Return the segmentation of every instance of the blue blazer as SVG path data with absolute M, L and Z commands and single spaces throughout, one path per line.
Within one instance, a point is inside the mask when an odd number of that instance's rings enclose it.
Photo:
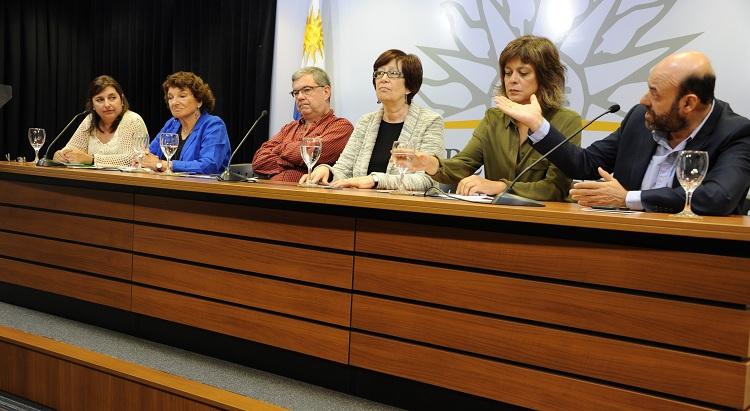
M 700 187 L 693 193 L 692 208 L 697 214 L 712 215 L 746 214 L 745 200 L 750 184 L 750 120 L 734 113 L 728 103 L 716 99 L 713 111 L 697 135 L 687 143 L 685 150 L 700 150 L 709 152 L 709 170 Z M 639 190 L 646 170 L 657 147 L 651 132 L 645 125 L 645 106 L 639 104 L 630 110 L 617 130 L 606 138 L 595 142 L 584 150 L 568 142 L 549 156 L 550 160 L 572 179 L 599 179 L 598 166 L 609 172 L 614 171 L 615 178 L 629 191 Z M 684 207 L 685 193 L 675 177 L 672 186 L 642 191 L 641 200 L 647 211 L 676 212 Z M 532 146 L 544 154 L 565 138 L 552 127 L 547 136 Z
M 230 155 L 230 143 L 226 126 L 220 117 L 203 112 L 184 144 L 179 159 L 173 161 L 172 169 L 177 172 L 192 172 L 202 174 L 214 174 L 223 171 L 227 166 Z M 175 118 L 170 118 L 159 132 L 177 133 L 181 123 Z M 150 145 L 150 152 L 162 159 L 166 159 L 160 150 L 158 133 Z

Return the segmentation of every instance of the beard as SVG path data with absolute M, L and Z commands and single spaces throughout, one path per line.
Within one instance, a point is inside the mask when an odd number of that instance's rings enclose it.
M 658 116 L 651 108 L 647 108 L 647 112 L 648 116 L 645 117 L 645 121 L 646 127 L 654 131 L 669 133 L 681 130 L 687 125 L 687 119 L 679 114 L 678 99 L 676 99 L 673 104 L 669 112 Z M 651 120 L 648 119 L 650 115 Z

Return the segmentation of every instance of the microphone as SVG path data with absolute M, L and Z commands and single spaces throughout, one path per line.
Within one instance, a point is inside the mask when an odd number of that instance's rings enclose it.
M 246 165 L 242 165 L 246 176 L 235 171 L 231 170 L 232 166 L 232 160 L 239 149 L 252 132 L 262 118 L 268 114 L 268 110 L 263 110 L 237 146 L 231 155 L 227 166 L 223 173 L 216 178 L 220 181 L 247 181 L 248 179 L 247 174 L 252 175 L 252 169 L 250 164 Z M 250 170 L 247 170 L 248 166 Z
M 495 197 L 491 204 L 519 206 L 526 206 L 543 207 L 544 203 L 513 194 L 511 192 L 514 185 L 521 177 L 537 164 L 570 140 L 589 126 L 594 122 L 603 116 L 610 113 L 614 113 L 620 110 L 619 104 L 614 104 L 605 111 L 593 119 L 559 143 L 519 173 L 511 182 L 506 190 Z
M 36 165 L 41 167 L 58 166 L 63 166 L 63 163 L 58 162 L 50 159 L 48 157 L 50 150 L 56 142 L 65 132 L 73 123 L 76 119 L 82 115 L 89 113 L 86 109 L 84 111 L 75 115 L 70 121 L 62 130 L 52 141 L 49 145 L 43 157 L 39 159 Z

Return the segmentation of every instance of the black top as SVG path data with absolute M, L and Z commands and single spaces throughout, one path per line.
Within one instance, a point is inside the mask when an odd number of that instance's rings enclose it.
M 393 144 L 398 138 L 401 132 L 404 123 L 388 123 L 381 120 L 375 144 L 373 149 L 368 168 L 368 175 L 373 172 L 385 172 L 391 156 L 391 152 Z
M 181 153 L 182 150 L 186 141 L 189 137 L 189 134 L 187 138 L 183 139 L 181 135 L 181 127 L 182 129 L 181 125 L 180 127 L 177 131 L 179 143 L 178 142 L 178 147 L 175 153 L 172 158 L 172 160 L 179 160 Z

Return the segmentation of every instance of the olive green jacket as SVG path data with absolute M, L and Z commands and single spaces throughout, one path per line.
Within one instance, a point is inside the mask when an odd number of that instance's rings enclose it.
M 491 108 L 486 111 L 485 116 L 474 131 L 471 139 L 460 153 L 449 159 L 441 159 L 439 168 L 433 179 L 442 183 L 455 184 L 464 178 L 473 174 L 484 164 L 484 174 L 487 179 L 509 183 L 523 170 L 539 158 L 541 154 L 535 151 L 527 138 L 519 147 L 519 135 L 515 123 L 497 108 Z M 513 193 L 532 199 L 544 201 L 566 201 L 572 181 L 546 158 L 529 171 L 513 187 Z M 548 117 L 550 124 L 564 135 L 568 135 L 581 128 L 582 122 L 579 114 L 567 108 L 561 108 Z M 570 141 L 580 146 L 581 138 L 579 134 Z

